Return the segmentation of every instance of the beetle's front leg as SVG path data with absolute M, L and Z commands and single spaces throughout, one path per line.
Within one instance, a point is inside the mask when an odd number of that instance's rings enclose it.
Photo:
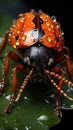
M 7 76 L 9 68 L 9 59 L 8 61 L 9 57 L 14 61 L 16 61 L 16 62 L 20 60 L 20 57 L 14 53 L 12 52 L 7 52 L 5 56 L 4 63 L 4 72 L 3 77 L 0 84 L 0 95 L 2 95 L 4 88 L 5 80 Z
M 4 72 L 3 77 L 0 84 L 0 94 L 1 96 L 4 89 L 5 80 L 9 69 L 8 54 L 7 52 L 4 60 L 4 68 L 3 72 L 4 70 L 3 74 Z
M 6 32 L 1 45 L 0 46 L 0 55 L 4 49 L 6 45 L 7 44 L 9 31 L 6 31 Z
M 13 106 L 14 100 L 17 90 L 18 82 L 16 72 L 24 69 L 25 68 L 21 65 L 19 64 L 13 69 L 12 80 L 12 94 L 11 95 L 9 104 L 5 112 L 8 114 L 8 112 L 9 114 Z

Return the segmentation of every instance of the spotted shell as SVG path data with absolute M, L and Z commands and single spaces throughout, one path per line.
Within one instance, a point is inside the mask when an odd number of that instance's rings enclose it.
M 48 14 L 44 13 L 41 11 L 35 12 L 37 11 L 29 11 L 31 12 L 22 13 L 24 14 L 19 14 L 18 19 L 14 21 L 12 27 L 10 28 L 9 39 L 10 43 L 14 48 L 19 49 L 26 48 L 32 45 L 38 43 L 36 42 L 40 42 L 40 44 L 42 44 L 47 47 L 58 51 L 62 50 L 64 43 L 63 32 L 61 31 L 60 24 L 61 23 L 57 22 L 55 16 L 50 17 Z

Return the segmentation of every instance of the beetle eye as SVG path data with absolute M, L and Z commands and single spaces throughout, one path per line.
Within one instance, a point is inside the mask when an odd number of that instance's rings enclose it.
M 48 66 L 51 67 L 53 67 L 55 62 L 53 58 L 50 58 L 48 62 Z
M 24 61 L 23 59 L 25 66 L 28 66 L 26 65 L 30 66 L 30 61 L 29 57 L 25 57 L 27 58 L 24 58 Z

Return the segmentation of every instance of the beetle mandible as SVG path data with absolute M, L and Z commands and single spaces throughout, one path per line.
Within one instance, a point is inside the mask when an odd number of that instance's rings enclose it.
M 69 84 L 68 85 L 73 87 L 72 67 L 70 57 L 70 52 L 69 48 L 64 45 L 64 38 L 63 33 L 60 26 L 60 23 L 56 21 L 56 20 L 55 16 L 50 17 L 48 14 L 44 13 L 40 10 L 39 11 L 31 10 L 31 11 L 21 14 L 18 15 L 18 19 L 14 22 L 10 29 L 6 32 L 0 49 L 0 54 L 2 53 L 6 45 L 7 41 L 9 41 L 12 47 L 19 51 L 19 55 L 18 55 L 14 52 L 10 51 L 6 53 L 4 63 L 4 72 L 3 77 L 0 84 L 0 95 L 2 95 L 4 88 L 5 81 L 8 73 L 9 67 L 9 63 L 8 58 L 10 57 L 13 61 L 19 63 L 13 68 L 12 87 L 12 91 L 13 91 L 11 95 L 9 104 L 6 110 L 6 113 L 9 113 L 11 111 L 13 104 L 14 100 L 16 101 L 18 101 L 23 91 L 27 84 L 29 79 L 36 73 L 38 74 L 43 72 L 48 78 L 53 86 L 56 88 L 56 96 L 55 94 L 56 100 L 56 105 L 57 115 L 62 118 L 62 114 L 60 110 L 60 103 L 59 98 L 60 94 L 72 101 L 73 101 L 73 98 L 69 97 L 62 89 L 63 85 L 63 83 Z M 16 100 L 15 100 L 15 96 L 17 92 L 18 87 L 17 81 L 17 77 L 16 73 L 17 71 L 25 69 L 25 68 L 29 68 L 30 71 L 29 72 L 24 79 L 19 91 Z M 65 72 L 64 68 L 66 68 L 70 81 L 65 78 Z M 57 84 L 54 79 L 51 78 L 53 77 L 59 80 Z M 63 67 L 61 64 L 63 62 L 66 64 L 62 64 L 65 66 Z

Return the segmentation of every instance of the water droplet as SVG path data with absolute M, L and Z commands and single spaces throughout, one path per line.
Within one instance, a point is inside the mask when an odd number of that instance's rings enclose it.
M 50 42 L 52 41 L 52 37 L 50 36 L 49 35 L 47 39 L 49 43 Z
M 66 105 L 63 103 L 61 108 L 64 109 L 66 108 Z
M 25 96 L 24 99 L 25 102 L 29 102 L 30 100 L 31 99 Z
M 26 125 L 25 130 L 30 130 L 31 128 L 31 126 L 27 126 Z
M 61 34 L 63 37 L 64 33 L 63 30 L 60 29 Z
M 48 104 L 49 104 L 49 100 L 45 99 L 43 100 Z
M 73 109 L 73 105 L 69 105 L 64 103 L 64 105 L 63 103 L 61 108 L 67 110 Z
M 71 108 L 73 108 L 73 105 L 70 105 Z
M 67 90 L 67 92 L 73 92 L 73 88 L 69 87 Z
M 55 22 L 55 23 L 58 29 L 59 27 L 60 29 L 60 22 Z
M 50 25 L 50 23 L 49 22 L 44 23 L 47 24 L 45 25 L 49 27 Z
M 14 130 L 18 130 L 17 126 L 16 128 L 15 126 Z
M 53 94 L 52 93 L 50 97 L 53 98 L 56 96 Z
M 43 125 L 45 124 L 42 122 L 47 121 L 48 121 L 48 116 L 46 115 L 42 115 L 37 119 L 40 124 Z
M 10 95 L 9 95 L 5 97 L 7 100 L 10 100 Z
M 52 18 L 55 23 L 56 21 L 56 16 L 51 16 L 51 18 Z

